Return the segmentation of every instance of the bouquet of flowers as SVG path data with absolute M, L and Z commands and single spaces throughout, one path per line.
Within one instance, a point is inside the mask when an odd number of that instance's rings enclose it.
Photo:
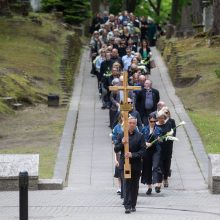
M 158 141 L 162 141 L 165 140 L 165 141 L 169 140 L 174 141 L 178 141 L 178 138 L 177 138 L 173 136 L 174 130 L 175 130 L 179 127 L 186 124 L 185 123 L 184 121 L 180 122 L 175 128 L 171 129 L 171 131 L 167 132 L 165 135 L 161 136 L 157 139 L 153 140 L 155 141 L 150 142 L 150 146 L 146 147 L 147 149 L 152 146 L 152 145 Z

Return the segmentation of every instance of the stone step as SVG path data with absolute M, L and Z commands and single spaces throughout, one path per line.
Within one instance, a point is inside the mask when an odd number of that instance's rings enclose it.
M 65 107 L 69 104 L 67 103 L 62 103 L 61 102 L 60 107 Z
M 24 104 L 18 103 L 13 103 L 11 104 L 12 106 L 15 110 L 19 110 L 22 109 L 23 105 Z
M 15 101 L 15 98 L 11 97 L 0 97 L 0 99 L 1 99 L 8 104 L 10 104 Z
M 39 179 L 38 184 L 38 189 L 41 190 L 62 190 L 63 188 L 63 180 L 61 179 Z

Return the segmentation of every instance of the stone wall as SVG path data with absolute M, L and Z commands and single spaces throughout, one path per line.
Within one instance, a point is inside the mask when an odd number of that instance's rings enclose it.
M 214 194 L 220 194 L 220 154 L 209 154 L 209 169 L 208 184 L 210 191 Z

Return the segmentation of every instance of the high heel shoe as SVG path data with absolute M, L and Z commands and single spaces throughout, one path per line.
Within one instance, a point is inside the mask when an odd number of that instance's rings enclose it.
M 155 192 L 158 193 L 160 193 L 161 192 L 160 187 L 156 186 L 155 188 Z

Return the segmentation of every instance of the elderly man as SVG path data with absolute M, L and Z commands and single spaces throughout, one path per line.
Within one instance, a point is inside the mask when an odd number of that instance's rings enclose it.
M 142 134 L 136 130 L 137 123 L 137 119 L 132 116 L 128 118 L 128 128 L 129 140 L 126 140 L 123 136 L 123 134 L 119 135 L 118 142 L 118 144 L 116 144 L 114 149 L 116 153 L 121 152 L 120 159 L 119 167 L 122 172 L 123 186 L 124 201 L 125 213 L 128 214 L 136 211 L 136 206 L 139 187 L 139 180 L 141 172 L 141 159 L 144 154 L 145 150 L 145 143 L 144 138 Z M 131 178 L 129 179 L 125 179 L 124 176 L 124 171 L 123 173 L 125 158 L 129 158 L 131 166 Z M 125 153 L 124 152 L 124 145 L 127 141 L 129 144 L 129 152 Z
M 143 124 L 146 125 L 148 122 L 148 118 L 149 114 L 157 110 L 157 105 L 160 100 L 159 90 L 152 88 L 152 81 L 148 79 L 147 79 L 144 84 L 144 89 L 140 90 L 142 91 L 138 93 L 136 99 L 136 107 L 139 112 L 140 113 Z
M 111 59 L 112 63 L 113 63 L 117 62 L 121 64 L 121 67 L 123 67 L 123 63 L 121 57 L 120 59 L 118 51 L 115 47 L 113 50 L 112 48 Z

